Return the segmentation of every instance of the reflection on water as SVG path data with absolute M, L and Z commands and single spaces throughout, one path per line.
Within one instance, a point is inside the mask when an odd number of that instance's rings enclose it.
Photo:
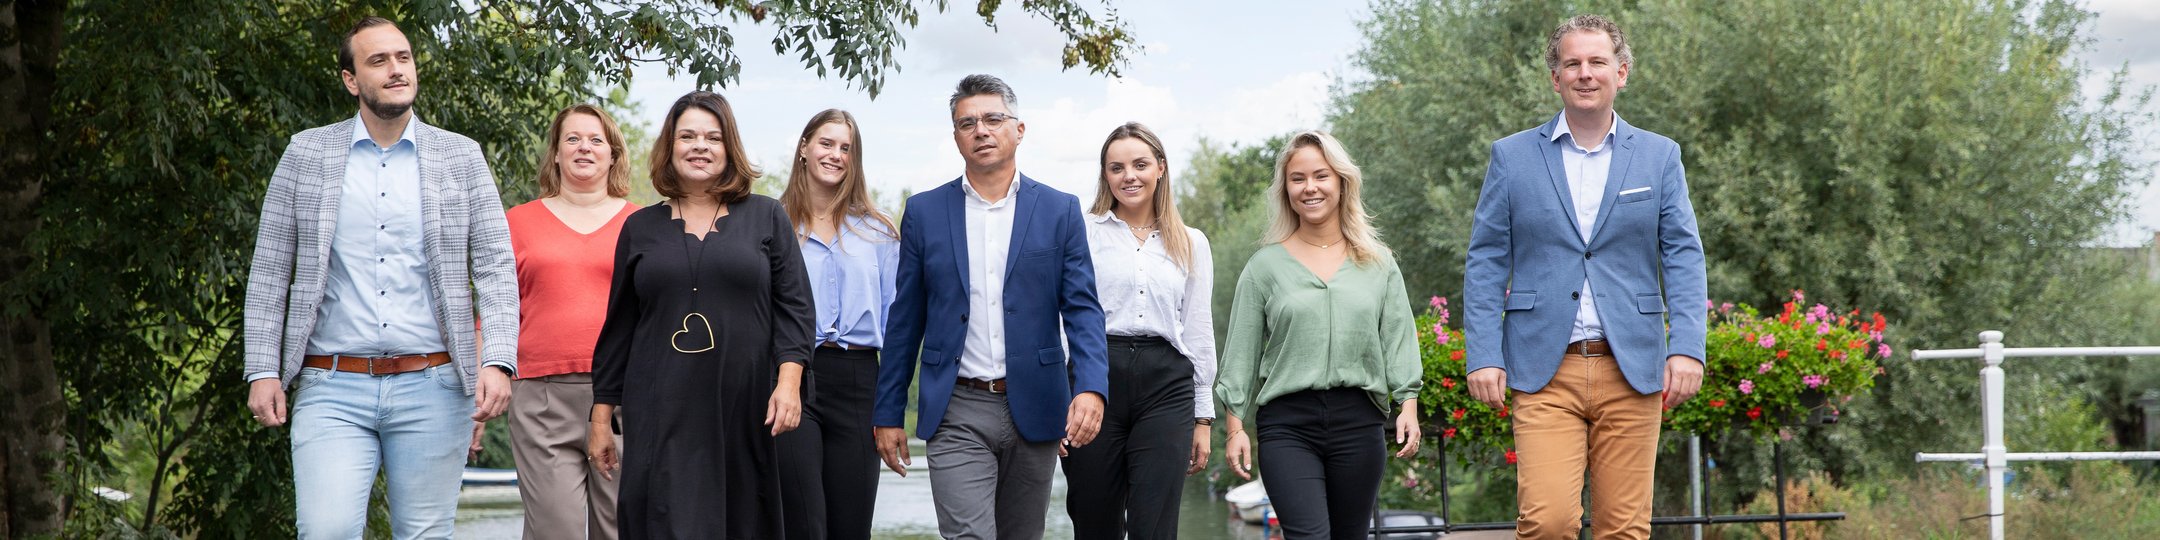
M 904 478 L 888 470 L 882 471 L 874 517 L 875 537 L 883 539 L 937 539 L 937 524 L 925 462 L 918 446 L 915 455 L 915 468 Z M 1181 502 L 1179 538 L 1199 540 L 1259 540 L 1264 538 L 1260 529 L 1236 521 L 1217 494 L 1229 486 L 1210 486 L 1208 478 L 1188 477 Z M 470 488 L 461 499 L 456 532 L 460 539 L 516 539 L 521 535 L 522 513 L 514 488 Z M 1054 476 L 1049 514 L 1046 520 L 1046 539 L 1071 539 L 1071 522 L 1065 511 L 1065 482 L 1061 471 Z

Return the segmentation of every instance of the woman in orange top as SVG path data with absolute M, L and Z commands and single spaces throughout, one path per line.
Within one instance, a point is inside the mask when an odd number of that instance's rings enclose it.
M 608 303 L 615 248 L 622 224 L 637 208 L 624 199 L 628 192 L 628 168 L 617 166 L 625 148 L 618 126 L 608 114 L 591 104 L 576 104 L 557 114 L 548 132 L 548 146 L 537 167 L 541 198 L 510 209 L 506 214 L 515 257 L 521 304 L 518 380 L 513 381 L 509 421 L 514 455 L 524 509 L 524 539 L 616 539 L 616 480 L 596 469 L 588 459 L 588 412 L 592 406 L 592 357 Z

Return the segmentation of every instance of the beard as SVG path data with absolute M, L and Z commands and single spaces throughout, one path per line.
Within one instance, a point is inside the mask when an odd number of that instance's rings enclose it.
M 363 91 L 360 96 L 362 104 L 377 117 L 386 119 L 397 118 L 409 112 L 414 104 L 412 99 L 402 103 L 384 102 L 380 95 L 381 89 L 370 91 Z

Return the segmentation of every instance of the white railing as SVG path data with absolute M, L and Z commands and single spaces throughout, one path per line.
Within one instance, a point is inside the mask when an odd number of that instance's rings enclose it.
M 1980 372 L 1982 388 L 1983 445 L 1980 453 L 1916 453 L 1917 462 L 1983 462 L 1989 495 L 1988 513 L 1991 540 L 2003 540 L 2005 536 L 2004 511 L 2004 479 L 2008 461 L 2099 461 L 2160 460 L 2160 451 L 2130 452 L 2008 452 L 2004 440 L 2004 372 L 2001 361 L 2010 357 L 2127 356 L 2160 356 L 2160 347 L 2068 347 L 2004 348 L 2002 332 L 1992 330 L 1979 333 L 1980 348 L 1912 351 L 1911 359 L 1919 360 L 1980 358 L 1984 361 Z

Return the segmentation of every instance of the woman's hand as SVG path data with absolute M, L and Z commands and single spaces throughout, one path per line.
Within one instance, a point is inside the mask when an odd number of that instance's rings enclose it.
M 615 480 L 613 472 L 620 469 L 620 459 L 611 423 L 613 415 L 613 406 L 604 404 L 596 404 L 593 408 L 588 441 L 588 460 L 593 468 L 599 471 L 604 479 Z
M 771 426 L 770 434 L 776 436 L 795 429 L 799 424 L 801 411 L 800 384 L 803 365 L 790 362 L 782 364 L 775 389 L 768 401 L 768 406 L 764 421 L 765 425 Z
M 1212 426 L 1195 424 L 1193 434 L 1193 442 L 1187 475 L 1190 476 L 1206 468 L 1212 450 L 1211 443 Z
M 1225 448 L 1225 459 L 1230 468 L 1243 479 L 1249 481 L 1253 479 L 1251 473 L 1253 457 L 1253 449 L 1240 421 L 1235 416 L 1225 415 L 1227 430 Z
M 1407 458 L 1415 455 L 1419 449 L 1422 435 L 1417 416 L 1417 400 L 1413 398 L 1404 401 L 1401 405 L 1401 410 L 1396 420 L 1397 444 L 1401 445 L 1401 449 L 1393 455 L 1398 458 Z

